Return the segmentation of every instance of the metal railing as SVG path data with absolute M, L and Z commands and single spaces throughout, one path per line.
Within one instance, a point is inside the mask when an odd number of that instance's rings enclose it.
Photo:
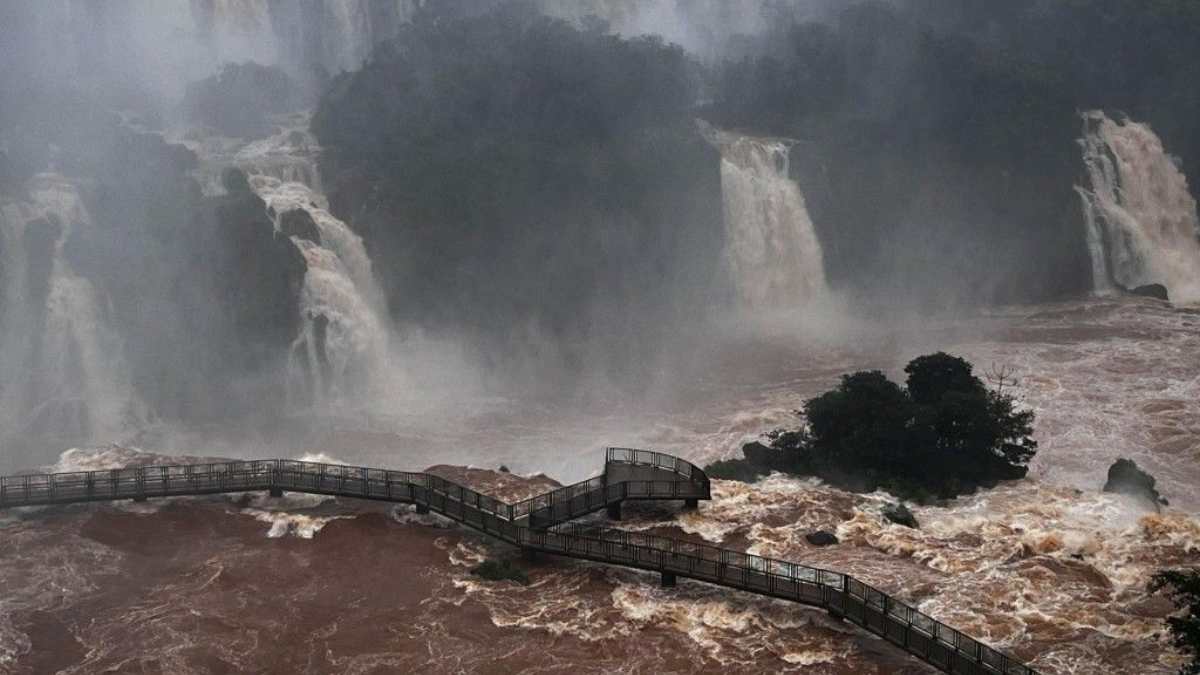
M 444 478 L 428 474 L 290 460 L 259 460 L 0 477 L 0 508 L 118 499 L 180 496 L 263 490 L 304 492 L 337 496 L 415 503 L 517 546 L 554 554 L 682 576 L 750 592 L 815 605 L 856 624 L 946 672 L 970 675 L 1037 675 L 1033 669 L 847 574 L 689 541 L 623 530 L 564 523 L 628 499 L 709 499 L 712 487 L 704 472 L 688 462 L 662 453 L 624 448 L 607 449 L 605 474 L 510 505 Z M 650 478 L 609 479 L 609 473 Z M 662 479 L 664 472 L 679 478 Z

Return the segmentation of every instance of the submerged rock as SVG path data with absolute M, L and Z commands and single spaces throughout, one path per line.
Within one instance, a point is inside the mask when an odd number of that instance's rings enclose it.
M 885 506 L 882 511 L 882 515 L 891 522 L 911 528 L 915 529 L 919 529 L 919 524 L 913 513 L 902 503 L 893 503 Z
M 1107 479 L 1102 491 L 1114 493 L 1131 495 L 1145 499 L 1154 505 L 1156 509 L 1169 504 L 1168 500 L 1157 491 L 1155 478 L 1143 470 L 1132 460 L 1120 458 L 1109 467 Z
M 1169 301 L 1169 295 L 1168 290 L 1164 285 L 1155 283 L 1135 287 L 1128 292 L 1133 295 L 1154 298 L 1165 301 Z
M 838 544 L 839 540 L 835 535 L 827 531 L 822 530 L 809 533 L 805 535 L 805 539 L 811 544 L 815 546 L 826 546 Z
M 508 580 L 516 582 L 522 585 L 529 585 L 530 580 L 526 572 L 509 559 L 500 560 L 488 559 L 471 569 L 471 574 L 489 581 L 503 581 Z

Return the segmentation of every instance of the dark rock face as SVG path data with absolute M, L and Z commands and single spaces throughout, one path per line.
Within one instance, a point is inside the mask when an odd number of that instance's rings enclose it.
M 63 227 L 52 215 L 50 218 L 40 218 L 26 223 L 23 241 L 27 263 L 26 282 L 29 291 L 26 297 L 32 311 L 44 307 L 49 290 L 50 276 L 52 272 L 55 246 L 62 235 Z
M 226 169 L 222 172 L 222 183 L 226 190 L 231 195 L 236 195 L 250 193 L 251 191 L 247 175 L 240 169 L 231 167 Z
M 315 222 L 309 213 L 302 209 L 295 209 L 282 213 L 279 220 L 279 231 L 284 236 L 290 237 L 294 236 L 317 244 L 321 242 L 320 232 Z
M 11 161 L 5 151 L 0 150 L 0 194 L 6 194 L 14 192 L 18 186 L 19 180 L 16 168 Z
M 290 240 L 274 237 L 274 226 L 267 217 L 264 202 L 251 191 L 230 194 L 216 203 L 214 224 L 219 240 L 216 250 L 227 252 L 227 256 L 211 269 L 218 294 L 232 323 L 239 346 L 234 351 L 247 347 L 252 354 L 250 365 L 260 363 L 270 355 L 282 353 L 299 330 L 299 293 L 307 267 L 303 257 Z
M 1136 287 L 1127 291 L 1131 294 L 1136 296 L 1149 297 L 1165 301 L 1169 301 L 1169 293 L 1167 288 L 1163 284 L 1154 283 Z
M 839 541 L 835 534 L 825 531 L 817 531 L 805 534 L 805 539 L 811 544 L 815 546 L 826 546 L 838 544 Z
M 1106 483 L 1103 488 L 1104 492 L 1133 495 L 1144 499 L 1153 505 L 1157 509 L 1169 503 L 1156 489 L 1156 479 L 1142 469 L 1132 460 L 1119 458 L 1109 469 Z
M 882 514 L 888 521 L 914 529 L 919 529 L 919 524 L 913 513 L 902 503 L 894 503 L 884 507 Z

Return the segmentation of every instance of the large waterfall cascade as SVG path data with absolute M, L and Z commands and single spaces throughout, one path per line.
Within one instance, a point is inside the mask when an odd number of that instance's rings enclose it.
M 1200 221 L 1196 201 L 1189 191 L 1187 180 L 1174 159 L 1167 154 L 1160 139 L 1148 125 L 1127 120 L 1118 123 L 1099 111 L 1084 113 L 1084 136 L 1080 139 L 1089 185 L 1075 188 L 1082 199 L 1095 290 L 1101 294 L 1115 291 L 1118 285 L 1127 288 L 1154 283 L 1164 284 L 1174 301 L 1186 303 L 1200 302 Z
M 144 416 L 129 378 L 119 334 L 114 328 L 110 304 L 87 279 L 75 273 L 63 254 L 64 244 L 75 228 L 90 226 L 91 220 L 75 185 L 61 175 L 45 173 L 32 177 L 27 186 L 28 201 L 11 201 L 0 206 L 0 268 L 3 272 L 3 307 L 0 329 L 0 409 L 6 431 L 24 434 L 64 433 L 77 439 L 93 439 L 118 433 Z
M 371 391 L 377 377 L 387 372 L 388 334 L 384 296 L 373 274 L 372 265 L 361 237 L 328 211 L 327 199 L 320 191 L 320 180 L 316 162 L 319 146 L 307 130 L 307 115 L 297 115 L 275 136 L 243 145 L 229 158 L 210 162 L 219 166 L 232 164 L 247 172 L 252 189 L 263 199 L 278 231 L 282 231 L 285 215 L 298 209 L 306 213 L 316 227 L 317 239 L 291 233 L 290 239 L 305 258 L 307 269 L 300 298 L 302 327 L 289 352 L 288 394 L 296 407 L 308 403 L 323 409 L 358 404 L 357 396 Z
M 701 125 L 701 132 L 721 151 L 721 177 L 726 235 L 725 258 L 741 304 L 748 308 L 779 308 L 800 307 L 825 298 L 828 293 L 824 267 L 824 255 L 799 185 L 789 177 L 789 141 L 742 136 Z

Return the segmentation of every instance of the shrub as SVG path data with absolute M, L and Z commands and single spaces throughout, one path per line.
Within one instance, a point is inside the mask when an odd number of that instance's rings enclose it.
M 869 491 L 882 488 L 919 503 L 956 496 L 1004 480 L 1019 479 L 1027 473 L 1027 464 L 1037 450 L 1032 437 L 1033 412 L 1016 410 L 1012 397 L 985 387 L 964 359 L 941 353 L 915 358 L 905 369 L 908 376 L 905 388 L 893 382 L 877 370 L 844 375 L 838 387 L 808 401 L 800 414 L 807 418 L 807 428 L 776 431 L 768 435 L 769 447 L 755 442 L 743 447 L 744 458 L 711 465 L 717 478 L 728 476 L 743 480 L 773 471 L 816 475 L 846 489 Z
M 1180 668 L 1181 675 L 1200 675 L 1200 570 L 1169 570 L 1160 572 L 1154 576 L 1150 585 L 1150 590 L 1155 592 L 1165 590 L 1181 611 L 1179 615 L 1167 619 L 1167 624 L 1175 647 L 1189 656 L 1191 660 Z

